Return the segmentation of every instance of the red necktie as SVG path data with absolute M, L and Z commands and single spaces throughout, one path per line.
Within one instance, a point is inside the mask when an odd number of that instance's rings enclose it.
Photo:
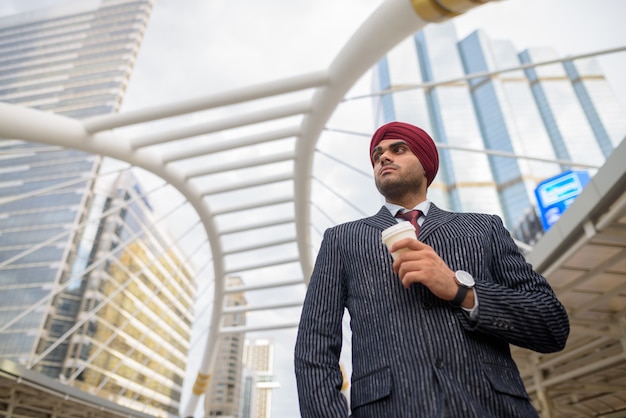
M 397 218 L 402 218 L 410 222 L 415 228 L 416 232 L 416 237 L 419 233 L 419 229 L 420 229 L 419 225 L 417 221 L 418 219 L 422 214 L 423 213 L 419 210 L 410 210 L 412 211 L 401 212 L 403 211 L 398 211 L 396 215 Z

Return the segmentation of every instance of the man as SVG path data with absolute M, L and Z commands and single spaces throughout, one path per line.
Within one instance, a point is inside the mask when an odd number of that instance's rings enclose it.
M 379 128 L 372 137 L 370 151 L 376 186 L 387 202 L 375 216 L 329 228 L 325 233 L 303 307 L 295 350 L 295 367 L 302 417 L 347 417 L 350 413 L 345 397 L 341 395 L 342 375 L 339 366 L 344 308 L 350 313 L 352 336 L 352 368 L 350 405 L 352 417 L 400 418 L 443 417 L 466 418 L 537 417 L 510 352 L 509 343 L 540 352 L 553 352 L 563 349 L 569 332 L 567 313 L 545 279 L 527 263 L 497 216 L 472 213 L 455 213 L 442 210 L 426 199 L 427 189 L 437 173 L 439 160 L 436 146 L 428 134 L 416 126 L 393 121 Z M 396 243 L 389 251 L 381 241 L 381 231 L 403 220 L 394 216 L 406 209 L 420 209 L 418 240 L 407 238 Z M 389 252 L 407 248 L 394 261 Z

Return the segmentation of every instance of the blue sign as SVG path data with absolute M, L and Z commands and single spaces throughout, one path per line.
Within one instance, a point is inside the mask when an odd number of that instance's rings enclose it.
M 536 187 L 535 192 L 541 216 L 541 221 L 546 232 L 560 217 L 582 191 L 584 187 L 588 182 L 590 178 L 588 172 L 571 170 L 558 175 L 549 179 L 543 181 Z

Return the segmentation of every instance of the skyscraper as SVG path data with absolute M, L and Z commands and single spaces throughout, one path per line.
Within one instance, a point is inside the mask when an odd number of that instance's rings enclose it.
M 440 173 L 429 189 L 429 197 L 442 206 L 453 210 L 490 212 L 501 215 L 510 229 L 518 224 L 535 204 L 533 193 L 538 182 L 580 164 L 590 170 L 601 165 L 626 132 L 626 118 L 594 58 L 506 71 L 527 64 L 559 59 L 551 48 L 534 48 L 518 53 L 510 41 L 492 40 L 483 32 L 477 31 L 460 41 L 452 22 L 429 26 L 393 49 L 375 67 L 374 90 L 396 89 L 420 84 L 423 88 L 405 89 L 384 95 L 376 103 L 376 117 L 379 124 L 393 119 L 414 123 L 426 129 L 440 145 Z M 487 75 L 471 78 L 466 76 L 477 73 Z
M 240 403 L 242 375 L 242 362 L 244 346 L 244 332 L 225 334 L 218 339 L 217 357 L 213 374 L 207 388 L 205 402 L 205 416 L 210 416 L 240 417 Z M 244 312 L 235 312 L 223 316 L 222 326 L 227 327 L 242 326 L 246 324 L 246 318 Z M 232 293 L 225 296 L 224 303 L 226 308 L 244 307 L 247 303 L 243 293 Z M 240 287 L 244 284 L 240 277 L 228 277 L 226 281 L 227 288 Z
M 79 252 L 84 263 L 79 266 L 80 279 L 57 294 L 47 321 L 53 325 L 46 341 L 50 355 L 41 355 L 41 364 L 51 368 L 62 367 L 62 381 L 114 401 L 119 404 L 158 416 L 176 416 L 178 412 L 189 347 L 196 286 L 194 274 L 189 262 L 153 214 L 152 209 L 130 169 L 121 173 L 110 186 L 100 184 L 96 187 L 94 202 L 90 209 L 90 218 L 98 220 L 92 224 L 94 234 L 80 243 L 93 253 Z M 59 347 L 67 345 L 65 351 L 51 348 L 63 340 Z M 72 300 L 79 304 L 77 308 L 61 301 Z M 58 350 L 63 357 L 55 358 Z
M 244 360 L 245 374 L 243 407 L 242 418 L 267 418 L 271 416 L 271 399 L 272 391 L 279 387 L 279 383 L 273 380 L 273 368 L 274 358 L 273 353 L 274 347 L 271 341 L 266 339 L 258 339 L 253 341 L 246 341 L 244 353 Z
M 0 174 L 0 358 L 9 359 L 83 389 L 155 415 L 177 414 L 189 338 L 195 283 L 188 263 L 171 238 L 156 225 L 149 203 L 131 173 L 123 172 L 111 185 L 98 186 L 103 164 L 101 157 L 59 147 L 3 138 L 0 142 L 1 157 Z M 0 101 L 39 109 L 76 118 L 81 118 L 114 112 L 119 109 L 152 9 L 152 0 L 80 0 L 64 3 L 62 7 L 0 18 Z

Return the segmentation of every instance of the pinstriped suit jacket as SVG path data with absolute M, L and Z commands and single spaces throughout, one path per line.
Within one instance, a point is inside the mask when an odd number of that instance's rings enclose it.
M 346 307 L 350 313 L 352 334 L 351 408 L 353 417 L 399 418 L 434 417 L 485 418 L 536 417 L 537 413 L 531 405 L 515 364 L 510 355 L 509 343 L 541 352 L 551 352 L 563 349 L 569 332 L 569 322 L 565 310 L 544 278 L 531 269 L 497 216 L 472 213 L 456 213 L 440 210 L 433 203 L 419 233 L 419 239 L 434 248 L 452 270 L 467 270 L 476 280 L 475 291 L 479 301 L 478 322 L 470 321 L 465 312 L 436 297 L 423 285 L 415 284 L 406 290 L 392 270 L 392 259 L 380 237 L 381 231 L 397 222 L 384 206 L 375 216 L 329 228 L 325 233 L 303 307 L 295 350 L 295 368 L 302 417 L 345 417 L 349 415 L 347 403 L 340 392 L 342 377 L 338 364 L 342 341 L 342 316 Z

